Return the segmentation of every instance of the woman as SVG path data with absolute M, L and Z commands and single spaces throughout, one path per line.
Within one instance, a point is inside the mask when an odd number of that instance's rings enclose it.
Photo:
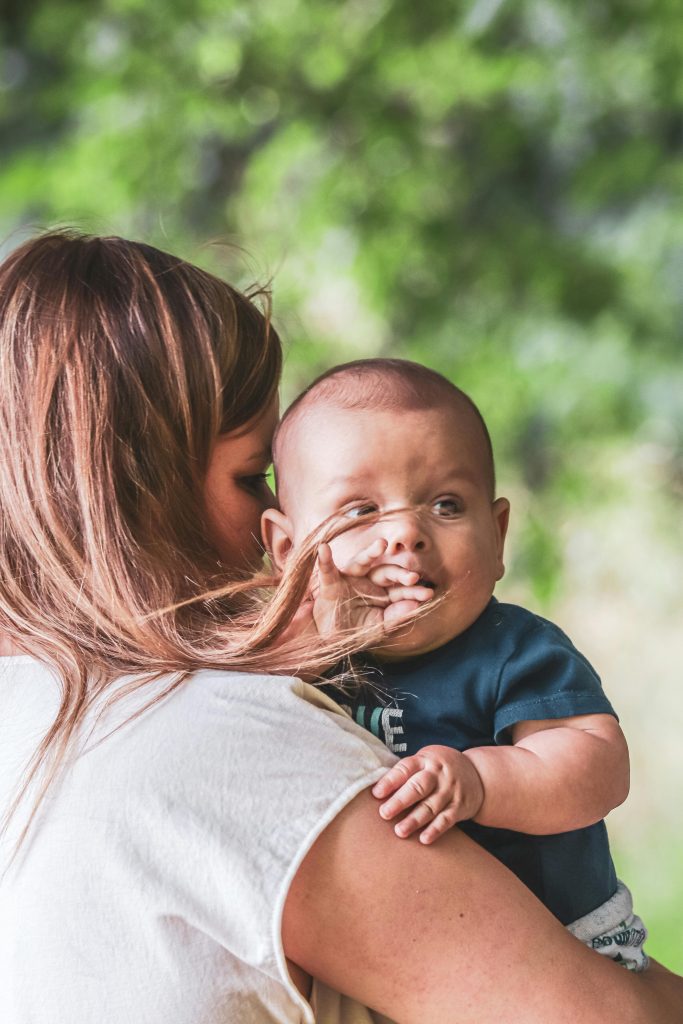
M 280 366 L 278 337 L 250 300 L 206 273 L 143 244 L 60 233 L 27 242 L 0 267 L 0 619 L 5 655 L 0 661 L 0 808 L 4 814 L 0 908 L 0 1020 L 23 1022 L 310 1022 L 309 975 L 320 979 L 311 994 L 320 1022 L 367 1019 L 362 1003 L 399 1022 L 597 1022 L 616 1012 L 621 1021 L 672 1022 L 681 981 L 658 968 L 637 979 L 577 943 L 504 868 L 458 833 L 430 848 L 396 840 L 367 791 L 393 756 L 294 675 L 338 658 L 344 644 L 282 636 L 304 594 L 311 557 L 266 605 L 251 584 L 233 582 L 259 561 L 259 516 L 272 498 L 265 482 Z

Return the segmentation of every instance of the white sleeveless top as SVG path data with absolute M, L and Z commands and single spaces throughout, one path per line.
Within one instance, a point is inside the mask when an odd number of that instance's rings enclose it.
M 313 688 L 296 679 L 203 670 L 190 678 L 165 700 L 112 733 L 153 691 L 148 688 L 116 705 L 98 722 L 80 754 L 49 793 L 25 844 L 0 884 L 0 1020 L 5 1024 L 313 1024 L 313 1012 L 289 978 L 280 936 L 282 910 L 291 880 L 316 837 L 354 796 L 377 780 L 396 758 Z M 49 670 L 30 657 L 0 658 L 0 816 L 5 812 L 26 763 L 53 718 L 59 689 Z M 322 991 L 317 996 L 325 1024 L 366 1018 L 363 1011 Z M 22 820 L 20 814 L 0 847 L 0 871 L 5 868 Z

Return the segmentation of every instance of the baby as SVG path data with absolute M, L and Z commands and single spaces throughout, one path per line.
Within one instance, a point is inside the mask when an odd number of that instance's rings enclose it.
M 494 463 L 488 430 L 473 401 L 441 375 L 408 361 L 375 359 L 341 365 L 320 377 L 290 406 L 277 431 L 274 454 L 280 509 L 264 513 L 264 540 L 278 568 L 325 521 L 353 525 L 322 548 L 321 579 L 337 570 L 364 578 L 368 593 L 385 586 L 402 612 L 423 608 L 390 631 L 370 652 L 359 655 L 368 684 L 346 710 L 403 758 L 374 787 L 383 819 L 399 819 L 394 831 L 402 838 L 420 830 L 420 840 L 428 844 L 456 823 L 513 871 L 580 940 L 636 971 L 647 966 L 644 925 L 633 912 L 629 890 L 616 878 L 603 817 L 626 798 L 629 784 L 628 750 L 614 712 L 592 667 L 557 626 L 520 607 L 496 601 L 492 591 L 504 572 L 503 555 L 510 505 L 495 493 Z

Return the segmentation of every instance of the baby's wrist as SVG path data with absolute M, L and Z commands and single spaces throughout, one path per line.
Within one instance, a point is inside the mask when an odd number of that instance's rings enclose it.
M 487 798 L 486 784 L 478 763 L 477 755 L 471 756 L 477 748 L 470 750 L 466 750 L 462 752 L 468 762 L 477 781 L 479 792 L 478 798 L 475 802 L 477 805 L 468 819 L 477 822 L 484 809 Z
M 475 789 L 477 793 L 475 804 L 469 819 L 475 821 L 483 809 L 486 798 L 486 790 L 484 781 L 475 762 L 469 756 L 467 759 L 472 770 L 475 781 Z M 466 756 L 468 752 L 463 752 Z

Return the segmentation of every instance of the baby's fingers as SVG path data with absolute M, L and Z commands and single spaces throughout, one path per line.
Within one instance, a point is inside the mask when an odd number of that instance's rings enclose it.
M 434 591 L 429 587 L 421 586 L 392 586 L 388 588 L 386 592 L 390 602 L 395 603 L 402 601 L 415 601 L 419 603 L 423 603 L 432 599 L 434 595 Z
M 311 592 L 318 608 L 322 607 L 319 602 L 338 603 L 342 595 L 342 578 L 334 562 L 330 548 L 327 543 L 320 543 L 317 554 L 317 569 L 315 582 Z
M 342 572 L 346 575 L 353 576 L 366 576 L 374 562 L 384 554 L 388 543 L 383 538 L 378 538 L 370 545 L 355 555 L 353 559 L 345 567 L 340 567 Z
M 411 586 L 417 584 L 420 575 L 417 572 L 408 570 L 400 566 L 391 564 L 382 564 L 371 569 L 368 574 L 368 578 L 376 585 L 386 588 L 394 584 L 399 584 L 405 586 Z
M 423 761 L 416 755 L 403 758 L 392 768 L 388 770 L 372 788 L 372 795 L 379 799 L 384 799 L 403 786 L 410 777 L 418 773 L 422 769 Z
M 406 838 L 421 829 L 420 841 L 428 844 L 436 839 L 456 822 L 456 812 L 447 795 L 435 791 L 413 808 L 410 813 L 395 825 L 394 830 L 395 834 L 401 838 Z
M 414 600 L 407 600 L 403 599 L 394 603 L 390 603 L 385 609 L 383 620 L 385 627 L 393 626 L 410 618 L 420 607 L 420 603 Z
M 336 585 L 339 579 L 339 572 L 334 562 L 329 544 L 323 542 L 319 545 L 317 555 L 317 563 L 319 582 L 321 586 Z
M 380 816 L 386 820 L 390 820 L 409 808 L 417 806 L 410 816 L 399 823 L 396 827 L 397 835 L 407 835 L 416 828 L 421 826 L 432 820 L 435 814 L 441 810 L 444 800 L 440 798 L 437 792 L 438 780 L 436 773 L 429 769 L 424 768 L 414 774 L 387 800 L 379 808 Z M 418 815 L 416 823 L 408 832 L 404 827 L 414 815 Z
M 427 827 L 424 828 L 419 837 L 419 842 L 428 846 L 435 841 L 442 835 L 456 825 L 458 821 L 462 820 L 462 816 L 458 812 L 458 804 L 450 803 L 445 809 L 438 813 Z

